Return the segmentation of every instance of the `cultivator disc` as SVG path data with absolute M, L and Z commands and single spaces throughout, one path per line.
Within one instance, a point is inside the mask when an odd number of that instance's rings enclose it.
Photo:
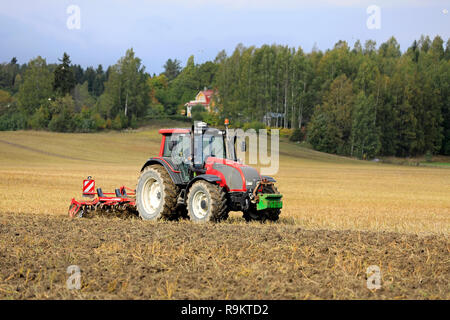
M 79 217 L 79 213 L 81 208 L 81 205 L 72 203 L 69 207 L 68 213 L 70 218 L 72 218 Z

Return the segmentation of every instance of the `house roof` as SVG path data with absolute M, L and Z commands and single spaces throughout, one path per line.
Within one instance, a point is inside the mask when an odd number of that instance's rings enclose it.
M 200 92 L 205 96 L 206 102 L 206 104 L 209 104 L 211 99 L 211 97 L 214 93 L 215 92 L 211 89 L 207 89 L 209 90 L 204 90 Z
M 193 100 L 185 104 L 185 105 L 192 106 L 200 104 L 207 106 L 210 104 L 212 95 L 214 94 L 214 90 L 212 89 L 207 89 L 209 90 L 205 90 L 199 91 L 199 93 L 197 95 L 201 93 L 205 96 L 205 102 L 201 102 L 196 100 Z
M 214 91 L 215 90 L 209 89 L 207 90 L 200 91 L 207 97 L 211 97 L 213 95 Z

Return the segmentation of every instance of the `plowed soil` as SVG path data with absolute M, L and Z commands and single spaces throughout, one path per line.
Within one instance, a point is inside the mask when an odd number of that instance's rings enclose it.
M 236 299 L 409 299 L 450 299 L 450 244 L 447 235 L 418 235 L 383 232 L 305 230 L 296 225 L 290 225 L 285 221 L 275 224 L 247 224 L 237 221 L 214 224 L 199 225 L 189 222 L 147 222 L 136 219 L 128 219 L 97 217 L 90 219 L 69 219 L 65 216 L 1 213 L 0 218 L 0 299 Z M 66 272 L 69 265 L 78 265 L 81 270 L 81 289 L 69 291 L 65 283 L 69 276 Z M 381 271 L 381 289 L 371 291 L 367 287 L 367 267 L 377 265 Z

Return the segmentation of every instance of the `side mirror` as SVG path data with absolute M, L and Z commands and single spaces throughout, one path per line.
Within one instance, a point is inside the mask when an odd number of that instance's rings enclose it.
M 241 147 L 241 151 L 244 152 L 248 151 L 247 150 L 246 141 L 242 141 Z

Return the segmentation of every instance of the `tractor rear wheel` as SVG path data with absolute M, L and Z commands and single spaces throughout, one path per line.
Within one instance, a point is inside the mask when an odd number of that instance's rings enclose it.
M 136 205 L 140 216 L 143 220 L 176 219 L 177 196 L 179 192 L 179 188 L 175 185 L 165 168 L 160 165 L 150 165 L 143 170 L 139 178 L 136 193 Z
M 251 205 L 248 210 L 243 212 L 243 217 L 247 222 L 254 221 L 258 221 L 265 222 L 266 220 L 273 221 L 277 221 L 281 212 L 281 209 L 273 209 L 257 210 L 256 205 L 252 204 Z M 263 193 L 281 194 L 274 185 L 263 186 Z
M 189 190 L 187 202 L 188 214 L 191 220 L 195 222 L 202 223 L 209 221 L 216 222 L 227 219 L 229 211 L 227 204 L 227 196 L 225 190 L 218 185 L 203 181 L 196 181 Z

